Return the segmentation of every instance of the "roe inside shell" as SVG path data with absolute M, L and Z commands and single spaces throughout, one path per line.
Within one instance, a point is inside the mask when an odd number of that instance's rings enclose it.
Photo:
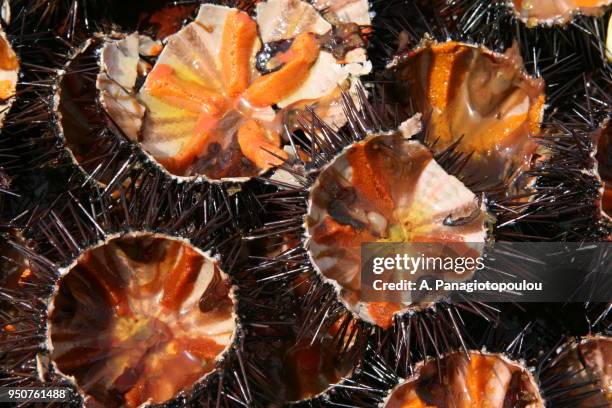
M 543 81 L 529 76 L 524 70 L 522 61 L 515 47 L 504 54 L 495 53 L 485 48 L 452 41 L 444 43 L 426 42 L 416 50 L 397 58 L 392 65 L 393 74 L 397 82 L 394 86 L 394 93 L 402 105 L 413 106 L 427 118 L 429 143 L 435 143 L 434 150 L 437 154 L 458 142 L 457 151 L 472 155 L 464 170 L 465 174 L 477 179 L 482 188 L 505 185 L 506 181 L 528 165 L 537 146 L 530 138 L 539 132 L 545 98 Z
M 383 327 L 390 327 L 393 314 L 405 308 L 403 304 L 387 302 L 363 302 L 361 298 L 361 244 L 366 242 L 445 243 L 465 243 L 464 254 L 475 250 L 477 256 L 479 249 L 474 249 L 468 244 L 484 242 L 486 236 L 485 215 L 475 195 L 456 178 L 446 173 L 433 157 L 432 153 L 421 143 L 407 139 L 400 133 L 370 137 L 349 147 L 321 172 L 312 188 L 306 222 L 309 253 L 315 266 L 324 278 L 336 285 L 342 299 L 351 310 L 365 320 Z
M 133 235 L 129 234 L 111 240 L 82 254 L 59 282 L 49 313 L 48 330 L 52 360 L 61 374 L 73 378 L 80 391 L 85 394 L 87 404 L 114 407 L 122 406 L 135 407 L 147 402 L 162 403 L 176 396 L 180 391 L 187 390 L 212 372 L 233 338 L 236 326 L 229 282 L 214 261 L 185 242 L 156 235 Z

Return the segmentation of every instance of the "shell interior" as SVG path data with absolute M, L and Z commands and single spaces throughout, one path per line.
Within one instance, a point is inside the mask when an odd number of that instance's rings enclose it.
M 472 155 L 464 170 L 465 174 L 478 177 L 483 188 L 489 188 L 505 185 L 506 181 L 528 165 L 537 146 L 530 138 L 539 132 L 545 100 L 543 80 L 533 78 L 525 73 L 522 61 L 516 48 L 511 48 L 504 54 L 494 53 L 485 48 L 452 41 L 441 43 L 425 41 L 418 49 L 395 59 L 391 67 L 397 83 L 392 91 L 405 106 L 414 102 L 416 110 L 429 117 L 427 133 L 435 153 L 440 153 L 456 142 L 458 151 Z
M 295 0 L 270 0 L 256 4 L 255 18 L 237 9 L 204 3 L 193 21 L 166 39 L 151 68 L 138 58 L 144 37 L 133 34 L 107 45 L 101 56 L 101 65 L 107 76 L 98 81 L 102 105 L 127 137 L 138 142 L 151 157 L 173 176 L 189 178 L 203 176 L 210 180 L 244 181 L 283 163 L 287 158 L 281 135 L 285 126 L 292 127 L 293 112 L 310 105 L 322 116 L 338 124 L 345 123 L 340 106 L 340 89 L 350 88 L 351 78 L 369 73 L 371 65 L 366 59 L 359 25 L 353 21 L 369 22 L 367 2 L 351 0 L 336 10 L 325 9 L 325 15 L 307 2 Z M 345 52 L 333 54 L 341 48 Z
M 215 261 L 185 242 L 158 235 L 146 234 L 125 234 L 84 252 L 62 277 L 50 306 L 48 325 L 48 336 L 53 364 L 61 374 L 73 380 L 89 402 L 109 407 L 120 406 L 135 407 L 147 402 L 162 403 L 185 391 L 214 371 L 217 363 L 233 340 L 236 329 L 234 306 L 227 277 L 218 267 Z
M 325 279 L 336 286 L 344 303 L 362 319 L 386 328 L 390 326 L 394 314 L 405 309 L 408 305 L 389 302 L 362 302 L 361 297 L 360 249 L 363 242 L 447 243 L 465 243 L 465 252 L 476 251 L 476 257 L 481 249 L 475 249 L 472 244 L 483 243 L 486 237 L 485 214 L 475 195 L 456 178 L 446 173 L 434 159 L 432 154 L 422 143 L 407 139 L 400 133 L 370 137 L 349 147 L 319 174 L 312 188 L 306 222 L 309 255 L 316 268 Z M 448 220 L 464 220 L 456 223 Z

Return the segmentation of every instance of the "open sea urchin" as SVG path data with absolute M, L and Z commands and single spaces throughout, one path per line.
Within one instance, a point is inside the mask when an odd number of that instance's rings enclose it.
M 406 308 L 392 303 L 364 302 L 360 299 L 361 284 L 360 273 L 360 243 L 368 242 L 465 242 L 465 254 L 470 252 L 470 245 L 484 242 L 486 238 L 486 216 L 476 196 L 457 179 L 449 174 L 436 162 L 432 153 L 423 144 L 407 139 L 412 135 L 399 133 L 373 136 L 350 146 L 319 174 L 310 192 L 308 213 L 306 217 L 307 246 L 313 263 L 325 280 L 335 285 L 344 303 L 362 319 L 386 328 L 391 325 L 393 313 Z M 479 248 L 472 248 L 478 254 Z
M 413 105 L 413 109 L 429 117 L 428 133 L 435 143 L 434 150 L 437 154 L 459 140 L 457 150 L 472 156 L 464 171 L 468 174 L 477 173 L 482 185 L 496 186 L 512 178 L 529 167 L 530 160 L 537 147 L 530 139 L 539 132 L 545 100 L 543 80 L 530 77 L 525 73 L 521 59 L 516 49 L 511 49 L 502 55 L 482 47 L 451 41 L 444 43 L 426 41 L 414 50 L 396 57 L 389 67 L 396 82 L 392 87 L 399 103 L 403 105 Z
M 160 43 L 137 33 L 122 36 L 108 37 L 94 55 L 99 55 L 96 89 L 91 89 L 92 97 L 98 94 L 99 102 L 112 125 L 128 139 L 139 144 L 151 159 L 172 175 L 184 178 L 204 177 L 214 181 L 224 180 L 245 181 L 282 163 L 286 158 L 280 135 L 284 126 L 292 127 L 291 117 L 306 104 L 313 106 L 321 115 L 343 121 L 338 105 L 340 89 L 351 88 L 351 77 L 366 74 L 370 71 L 364 50 L 365 42 L 362 28 L 369 23 L 367 3 L 350 1 L 344 7 L 318 9 L 303 1 L 270 0 L 256 4 L 254 18 L 239 9 L 211 4 L 203 4 L 194 20 Z M 99 111 L 94 114 L 100 120 L 104 115 Z M 78 123 L 88 123 L 86 118 Z
M 50 305 L 48 335 L 50 357 L 58 372 L 75 382 L 87 405 L 136 407 L 146 402 L 163 403 L 207 376 L 233 340 L 236 325 L 229 283 L 215 261 L 185 242 L 158 235 L 144 234 L 128 234 L 108 240 L 100 246 L 89 249 L 64 271 Z

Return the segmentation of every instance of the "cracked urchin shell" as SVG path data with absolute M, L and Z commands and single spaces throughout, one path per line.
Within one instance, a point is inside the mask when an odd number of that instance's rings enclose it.
M 238 9 L 208 4 L 202 5 L 194 21 L 166 39 L 162 50 L 151 69 L 140 73 L 142 86 L 137 90 L 135 74 L 139 66 L 136 36 L 132 35 L 120 40 L 125 53 L 102 52 L 102 67 L 122 66 L 125 72 L 108 73 L 113 81 L 121 83 L 116 76 L 126 80 L 125 87 L 104 90 L 102 104 L 110 117 L 128 138 L 139 143 L 152 159 L 175 177 L 191 179 L 202 176 L 212 181 L 243 181 L 262 173 L 286 159 L 286 154 L 281 148 L 281 134 L 285 126 L 293 127 L 288 119 L 306 103 L 327 118 L 342 121 L 342 113 L 338 106 L 339 90 L 350 85 L 352 76 L 364 75 L 370 69 L 364 53 L 359 25 L 351 20 L 354 13 L 352 1 L 334 12 L 326 8 L 324 16 L 311 5 L 302 1 L 271 0 L 257 4 L 255 19 Z M 360 21 L 370 19 L 361 6 L 354 17 Z M 337 55 L 332 53 L 341 45 L 345 51 Z M 108 81 L 97 84 L 106 86 Z

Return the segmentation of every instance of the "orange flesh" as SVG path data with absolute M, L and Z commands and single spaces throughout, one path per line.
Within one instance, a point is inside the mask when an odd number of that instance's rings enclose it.
M 268 168 L 272 166 L 279 166 L 289 157 L 285 151 L 277 147 L 280 142 L 274 143 L 274 139 L 279 140 L 278 135 L 268 137 L 268 131 L 260 124 L 256 121 L 251 119 L 245 123 L 239 128 L 237 137 L 240 148 L 243 154 L 260 168 Z
M 383 160 L 376 160 L 382 155 L 376 155 L 368 154 L 365 145 L 361 144 L 356 146 L 347 153 L 347 158 L 353 169 L 352 179 L 352 183 L 358 192 L 366 199 L 376 203 L 376 205 L 381 212 L 386 215 L 390 215 L 395 207 L 390 191 L 390 187 L 385 177 L 384 167 L 380 164 Z
M 434 60 L 433 64 L 434 68 L 430 72 L 430 76 L 429 80 L 431 84 L 429 90 L 429 95 L 432 105 L 442 109 L 446 109 L 448 105 L 450 88 L 449 85 L 452 79 L 454 66 L 458 57 L 466 51 L 465 47 L 461 47 L 458 43 L 449 42 L 438 46 L 433 56 Z
M 154 70 L 149 74 L 147 85 L 147 89 L 152 95 L 165 100 L 175 106 L 185 110 L 196 112 L 202 112 L 212 116 L 218 116 L 222 113 L 225 101 L 223 97 L 209 91 L 197 83 L 182 81 L 176 77 L 174 69 L 168 65 L 160 64 L 155 66 Z
M 247 89 L 250 78 L 250 60 L 257 35 L 257 25 L 246 13 L 239 11 L 234 11 L 227 18 L 224 29 L 222 42 L 223 46 L 220 55 L 223 79 L 227 87 L 226 91 L 229 97 L 235 97 L 243 92 Z
M 612 3 L 610 0 L 574 0 L 570 1 L 566 0 L 513 0 L 515 12 L 523 18 L 528 27 L 532 27 L 542 23 L 546 24 L 550 23 L 563 24 L 570 22 L 575 14 L 580 14 L 588 16 L 601 16 L 605 11 L 607 6 Z
M 342 289 L 339 295 L 356 314 L 364 313 L 363 318 L 385 329 L 391 326 L 394 315 L 407 307 L 396 298 L 391 297 L 379 299 L 375 302 L 362 300 L 360 272 L 361 244 L 371 242 L 472 242 L 485 239 L 484 216 L 475 203 L 473 194 L 434 163 L 431 152 L 418 142 L 406 141 L 398 134 L 367 139 L 352 146 L 330 166 L 321 173 L 310 195 L 311 203 L 307 220 L 307 227 L 311 242 L 309 250 L 315 265 L 323 276 L 336 282 Z M 478 212 L 468 224 L 456 227 L 444 225 L 444 219 L 452 213 L 466 210 L 471 214 Z M 438 210 L 436 200 L 452 200 L 458 209 Z M 446 191 L 447 185 L 452 185 L 447 194 L 432 198 L 440 190 Z M 426 184 L 421 177 L 431 177 Z
M 579 7 L 594 7 L 602 5 L 602 4 L 601 0 L 573 0 L 572 2 L 574 6 Z M 523 0 L 513 0 L 514 5 L 517 9 L 521 9 L 523 5 Z M 532 1 L 541 1 L 545 2 L 547 1 L 551 2 L 554 0 L 529 0 Z
M 302 34 L 295 39 L 290 50 L 280 57 L 286 62 L 280 71 L 258 77 L 249 87 L 253 65 L 253 53 L 257 40 L 257 25 L 246 13 L 235 10 L 229 13 L 223 27 L 221 51 L 219 55 L 221 83 L 225 86 L 218 94 L 187 78 L 197 73 L 185 71 L 185 67 L 176 67 L 163 63 L 157 63 L 146 80 L 144 93 L 171 107 L 185 112 L 186 119 L 197 117 L 191 135 L 187 138 L 177 130 L 171 129 L 162 139 L 169 142 L 173 136 L 186 139 L 175 153 L 165 156 L 158 154 L 154 157 L 173 174 L 188 175 L 202 167 L 202 159 L 209 160 L 211 154 L 226 158 L 235 140 L 240 148 L 239 153 L 250 161 L 255 168 L 263 170 L 282 164 L 288 156 L 280 147 L 281 143 L 276 122 L 264 122 L 251 116 L 260 108 L 268 108 L 298 88 L 307 76 L 319 53 L 317 41 L 312 34 Z M 234 155 L 227 160 L 231 175 L 210 176 L 214 178 L 229 177 L 242 177 L 241 172 L 252 171 L 238 167 L 240 162 Z M 219 154 L 207 153 L 212 143 L 221 147 Z M 154 113 L 162 116 L 175 115 L 174 111 L 165 112 L 162 107 Z M 217 174 L 227 174 L 220 169 Z M 146 138 L 143 143 L 146 150 Z M 251 177 L 256 174 L 244 174 Z
M 293 54 L 294 58 L 292 59 L 279 70 L 270 74 L 262 76 L 255 80 L 246 91 L 245 98 L 253 105 L 259 107 L 271 106 L 277 103 L 298 89 L 308 76 L 310 69 L 317 59 L 319 54 L 319 46 L 314 35 L 307 33 L 302 33 L 296 37 L 289 51 Z
M 74 376 L 78 385 L 101 405 L 111 408 L 117 406 L 137 407 L 149 399 L 155 403 L 163 403 L 214 370 L 217 358 L 229 344 L 233 332 L 219 332 L 219 326 L 233 320 L 233 306 L 225 287 L 225 283 L 215 266 L 207 266 L 210 261 L 183 242 L 149 236 L 134 238 L 119 238 L 87 252 L 60 282 L 60 291 L 54 299 L 54 308 L 49 319 L 51 341 L 54 346 L 52 357 L 61 373 Z M 200 273 L 215 273 L 205 290 L 221 293 L 216 286 L 223 285 L 224 298 L 216 298 L 213 313 L 200 310 L 201 301 L 194 301 L 194 284 Z M 116 308 L 108 308 L 115 303 L 126 305 L 130 313 L 122 313 Z M 209 323 L 215 332 L 214 336 L 207 336 Z
M 203 262 L 203 259 L 201 255 L 189 247 L 183 247 L 180 255 L 176 263 L 164 283 L 163 289 L 163 293 L 160 304 L 176 311 L 189 294 Z
M 19 62 L 17 57 L 15 53 L 6 39 L 0 37 L 0 69 L 8 71 L 13 71 L 19 69 Z
M 192 354 L 202 359 L 208 360 L 212 360 L 216 358 L 223 350 L 224 346 L 218 344 L 212 340 L 204 338 L 189 339 L 181 341 L 179 346 L 188 351 Z
M 461 139 L 457 150 L 465 154 L 474 154 L 464 170 L 465 174 L 478 176 L 484 182 L 490 182 L 492 187 L 503 183 L 520 169 L 527 165 L 537 146 L 530 138 L 539 132 L 545 100 L 542 80 L 529 77 L 526 72 L 515 48 L 511 48 L 504 54 L 497 54 L 482 48 L 477 48 L 453 41 L 444 43 L 430 43 L 410 54 L 399 64 L 397 74 L 401 84 L 397 86 L 397 95 L 405 104 L 408 97 L 416 103 L 416 108 L 430 118 L 429 125 L 430 142 L 438 141 L 433 148 L 437 154 Z
M 574 0 L 573 2 L 576 6 L 583 7 L 592 7 L 597 6 L 602 4 L 601 1 L 602 0 Z
M 370 302 L 368 305 L 368 312 L 372 319 L 376 324 L 384 329 L 388 329 L 393 323 L 393 317 L 396 312 L 400 311 L 403 307 L 400 303 L 380 302 Z
M 209 91 L 197 83 L 183 81 L 176 77 L 174 69 L 168 65 L 158 64 L 150 74 L 147 83 L 147 89 L 150 94 L 169 103 L 178 108 L 192 112 L 199 112 L 195 128 L 190 138 L 183 145 L 178 153 L 172 157 L 157 158 L 171 173 L 182 173 L 202 152 L 208 144 L 212 134 L 224 112 L 226 101 L 224 97 Z
M 432 46 L 434 60 L 430 69 L 429 88 L 429 99 L 433 107 L 442 112 L 448 109 L 453 97 L 451 85 L 454 78 L 459 78 L 463 75 L 458 65 L 458 59 L 468 51 L 469 47 L 453 42 Z M 492 124 L 492 127 L 485 128 L 473 136 L 474 141 L 472 145 L 478 153 L 484 154 L 497 146 L 498 140 L 502 141 L 529 119 L 529 126 L 535 131 L 539 130 L 540 112 L 543 104 L 544 96 L 539 95 L 537 100 L 526 114 L 510 116 L 507 120 Z M 458 136 L 452 133 L 452 127 L 447 115 L 434 114 L 433 120 L 437 123 L 435 136 L 448 143 Z
M 204 150 L 209 143 L 219 122 L 218 118 L 207 113 L 202 112 L 198 118 L 194 132 L 186 143 L 182 147 L 180 151 L 174 157 L 159 159 L 162 164 L 167 167 L 170 172 L 175 173 L 183 173 L 187 167 L 191 165 Z
M 15 94 L 15 88 L 12 82 L 8 80 L 0 80 L 0 99 L 5 100 L 3 99 L 7 99 L 11 97 Z
M 472 403 L 479 407 L 482 403 L 483 392 L 486 388 L 486 385 L 492 372 L 492 368 L 494 361 L 481 355 L 472 355 L 468 371 L 466 378 L 467 388 Z
M 18 280 L 19 285 L 25 285 L 29 279 L 33 276 L 31 269 L 27 268 L 20 274 L 19 281 Z

